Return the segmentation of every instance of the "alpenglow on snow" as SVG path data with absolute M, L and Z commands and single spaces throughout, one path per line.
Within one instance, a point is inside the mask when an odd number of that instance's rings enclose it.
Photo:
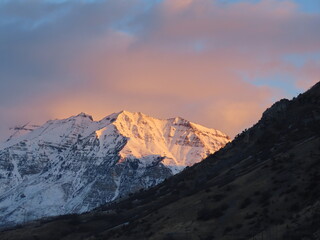
M 132 113 L 124 111 L 107 116 L 99 121 L 94 121 L 91 116 L 83 113 L 63 120 L 52 120 L 37 128 L 24 128 L 23 133 L 15 132 L 13 136 L 0 146 L 0 224 L 5 225 L 16 224 L 44 217 L 84 212 L 143 188 L 147 188 L 156 185 L 184 168 L 200 161 L 208 155 L 218 150 L 231 140 L 228 136 L 217 130 L 206 128 L 178 117 L 165 120 L 153 118 L 141 113 Z

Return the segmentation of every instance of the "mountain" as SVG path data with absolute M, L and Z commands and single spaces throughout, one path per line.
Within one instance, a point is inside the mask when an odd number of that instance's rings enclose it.
M 43 217 L 72 213 L 80 213 L 88 211 L 105 203 L 127 195 L 138 190 L 156 185 L 186 167 L 194 164 L 224 146 L 230 140 L 227 136 L 219 131 L 207 128 L 180 118 L 173 118 L 165 120 L 156 119 L 140 113 L 132 113 L 124 111 L 107 116 L 99 121 L 94 121 L 91 116 L 83 113 L 66 119 L 49 121 L 42 126 L 33 128 L 26 126 L 15 128 L 15 133 L 4 143 L 0 147 L 0 225 L 7 225 L 25 222 Z
M 21 126 L 17 126 L 13 128 L 11 128 L 9 129 L 13 131 L 13 134 L 5 141 L 8 142 L 13 138 L 16 138 L 32 131 L 38 127 L 40 126 L 36 125 L 31 125 L 28 123 L 26 124 L 25 124 Z
M 285 99 L 281 100 L 265 111 L 260 121 L 251 128 L 241 133 L 230 143 L 206 159 L 167 179 L 163 182 L 151 188 L 105 205 L 90 212 L 79 215 L 69 215 L 51 219 L 43 219 L 18 228 L 0 232 L 0 238 L 12 240 L 25 239 L 84 239 L 88 240 L 117 239 L 176 239 L 209 239 L 229 240 L 252 239 L 274 240 L 281 239 L 297 240 L 308 239 L 319 239 L 320 233 L 320 114 L 320 82 L 307 92 L 290 101 Z

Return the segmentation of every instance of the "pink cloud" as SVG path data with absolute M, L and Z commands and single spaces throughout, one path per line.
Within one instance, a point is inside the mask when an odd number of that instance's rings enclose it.
M 37 32 L 38 43 L 34 44 L 30 41 L 29 51 L 34 53 L 35 61 L 48 60 L 61 66 L 58 85 L 54 90 L 41 92 L 15 106 L 10 113 L 8 118 L 37 120 L 47 118 L 63 118 L 83 111 L 93 114 L 97 120 L 110 113 L 122 110 L 139 111 L 161 118 L 171 117 L 179 115 L 195 122 L 224 131 L 232 136 L 250 126 L 259 119 L 264 109 L 269 106 L 273 100 L 285 96 L 285 92 L 266 86 L 256 86 L 250 79 L 270 77 L 275 74 L 288 74 L 296 77 L 285 81 L 289 85 L 295 85 L 304 89 L 317 80 L 319 66 L 318 62 L 308 62 L 301 69 L 283 61 L 283 56 L 292 53 L 305 53 L 320 51 L 320 33 L 314 29 L 319 25 L 320 16 L 300 13 L 292 1 L 263 0 L 258 3 L 242 3 L 222 5 L 216 1 L 196 0 L 166 0 L 153 6 L 148 10 L 142 12 L 131 5 L 122 5 L 113 0 L 117 10 L 105 19 L 103 12 L 108 7 L 107 3 L 96 3 L 90 6 L 88 12 L 80 5 L 66 16 L 66 24 L 61 20 L 49 26 L 57 33 Z M 94 17 L 82 28 L 77 23 L 85 23 L 90 16 Z M 243 74 L 250 77 L 243 80 Z M 138 0 L 136 4 L 145 4 Z M 81 11 L 80 15 L 73 11 Z M 95 7 L 100 9 L 94 12 Z M 47 41 L 49 35 L 51 40 Z
M 297 85 L 299 87 L 305 89 L 307 89 L 314 85 L 316 83 L 320 81 L 320 60 L 311 60 L 306 63 L 303 66 L 300 71 L 297 71 L 298 78 Z

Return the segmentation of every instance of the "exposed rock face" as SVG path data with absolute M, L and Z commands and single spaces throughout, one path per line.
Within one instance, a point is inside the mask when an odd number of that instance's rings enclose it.
M 90 210 L 100 205 L 143 188 L 147 188 L 161 182 L 166 178 L 180 171 L 186 166 L 190 166 L 224 146 L 230 140 L 227 136 L 219 131 L 203 127 L 180 118 L 176 118 L 165 120 L 156 119 L 140 113 L 122 112 L 112 114 L 100 121 L 93 121 L 92 117 L 83 113 L 67 119 L 49 121 L 42 126 L 31 130 L 23 134 L 15 134 L 0 146 L 0 224 L 15 224 L 43 217 L 71 213 L 78 213 Z
M 279 117 L 283 112 L 284 114 L 287 108 L 290 103 L 291 102 L 287 99 L 281 99 L 281 100 L 275 103 L 263 113 L 263 115 L 262 119 L 265 120 L 271 120 L 273 118 Z

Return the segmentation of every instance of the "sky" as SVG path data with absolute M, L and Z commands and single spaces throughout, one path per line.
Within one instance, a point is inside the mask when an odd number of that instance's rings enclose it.
M 93 115 L 94 119 L 98 120 L 112 113 L 124 110 L 143 113 L 160 118 L 181 117 L 208 127 L 218 129 L 233 137 L 259 120 L 264 110 L 281 98 L 291 98 L 306 90 L 320 80 L 320 0 L 27 0 L 0 0 L 0 140 L 5 140 L 10 134 L 9 128 L 26 123 L 41 124 L 50 119 L 65 118 L 83 112 Z

